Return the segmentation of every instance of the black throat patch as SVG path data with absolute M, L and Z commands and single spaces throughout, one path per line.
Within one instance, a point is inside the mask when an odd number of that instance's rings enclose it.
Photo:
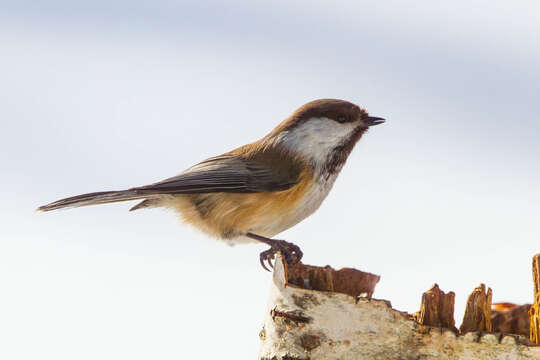
M 323 168 L 323 173 L 326 180 L 331 176 L 339 172 L 345 163 L 347 159 L 355 145 L 366 131 L 367 127 L 359 126 L 353 132 L 350 136 L 339 145 L 334 148 L 330 153 Z

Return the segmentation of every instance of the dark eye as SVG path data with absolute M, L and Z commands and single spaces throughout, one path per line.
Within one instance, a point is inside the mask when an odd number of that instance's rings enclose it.
M 347 122 L 347 117 L 343 115 L 339 115 L 341 116 L 338 116 L 337 121 L 341 123 Z

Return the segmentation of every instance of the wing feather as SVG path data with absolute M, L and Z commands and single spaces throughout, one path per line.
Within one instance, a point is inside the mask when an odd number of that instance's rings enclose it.
M 299 173 L 295 168 L 288 171 L 283 171 L 283 167 L 276 169 L 271 163 L 255 159 L 247 158 L 232 154 L 226 154 L 208 159 L 192 167 L 178 175 L 153 184 L 132 189 L 139 194 L 183 194 L 223 192 L 244 193 L 264 192 L 285 190 L 297 184 Z

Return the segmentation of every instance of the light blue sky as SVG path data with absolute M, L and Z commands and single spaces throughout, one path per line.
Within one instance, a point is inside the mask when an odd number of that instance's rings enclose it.
M 176 359 L 189 356 L 255 358 L 271 276 L 259 268 L 257 254 L 265 247 L 254 245 L 230 247 L 207 238 L 177 221 L 177 215 L 158 210 L 128 213 L 129 203 L 41 214 L 32 211 L 39 205 L 68 195 L 147 184 L 175 174 L 201 160 L 259 138 L 300 105 L 315 98 L 332 97 L 353 101 L 389 122 L 371 130 L 358 145 L 325 203 L 315 215 L 280 236 L 303 247 L 306 263 L 360 268 L 383 276 L 374 296 L 391 300 L 398 310 L 417 311 L 422 293 L 437 281 L 444 291 L 456 290 L 456 320 L 460 323 L 467 294 L 482 281 L 494 289 L 494 301 L 531 302 L 530 257 L 540 250 L 540 160 L 538 108 L 540 89 L 540 7 L 534 1 L 374 2 L 255 2 L 95 1 L 91 2 L 51 1 L 42 3 L 20 1 L 0 5 L 0 120 L 0 153 L 3 221 L 0 245 L 0 339 L 0 357 L 8 359 L 52 358 L 57 359 Z

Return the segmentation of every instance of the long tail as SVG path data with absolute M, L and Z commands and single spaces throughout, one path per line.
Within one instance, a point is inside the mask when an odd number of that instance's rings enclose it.
M 140 199 L 147 198 L 148 196 L 139 194 L 134 190 L 125 190 L 123 191 L 117 191 L 97 192 L 84 194 L 59 200 L 46 205 L 41 206 L 36 210 L 41 211 L 50 211 L 62 208 L 75 207 L 94 205 L 118 202 Z

